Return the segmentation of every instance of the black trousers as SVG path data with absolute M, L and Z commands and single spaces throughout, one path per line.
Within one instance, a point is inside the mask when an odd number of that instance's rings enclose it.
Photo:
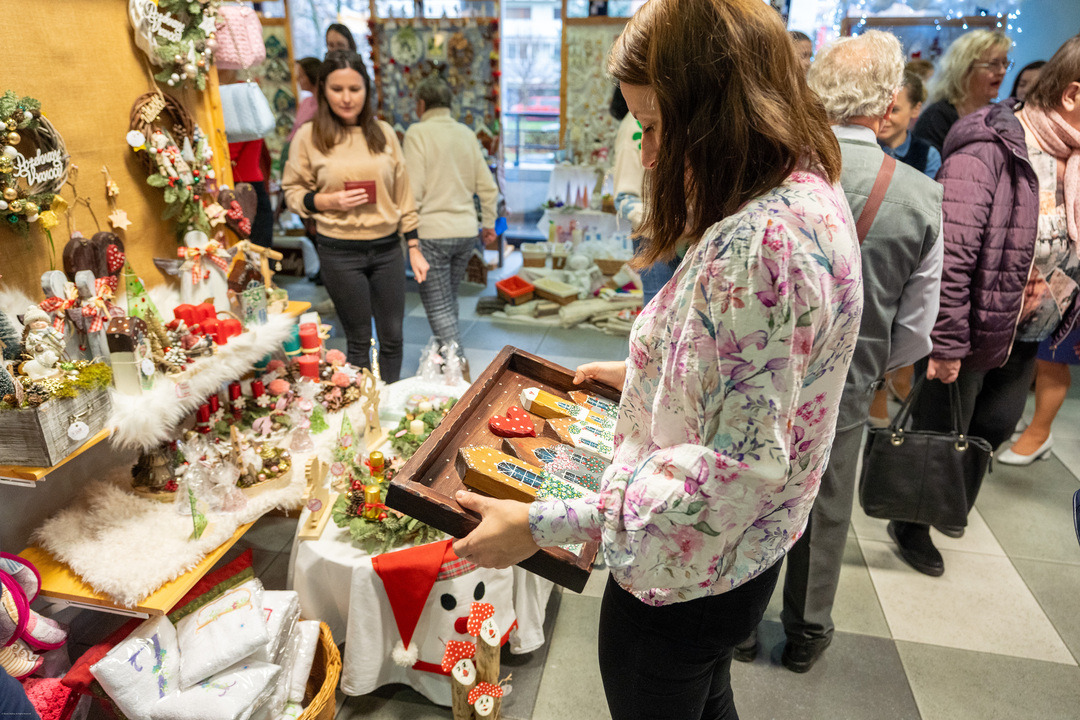
M 777 563 L 756 578 L 724 594 L 657 607 L 645 605 L 610 578 L 602 601 L 599 630 L 599 662 L 609 709 L 613 720 L 738 720 L 729 678 L 734 646 L 746 639 L 761 621 L 779 575 L 781 562 Z
M 404 259 L 399 242 L 380 242 L 373 247 L 368 241 L 330 241 L 336 247 L 328 247 L 320 234 L 317 243 L 323 281 L 343 325 L 346 337 L 348 362 L 358 367 L 370 369 L 371 324 L 373 317 L 379 344 L 379 364 L 382 378 L 389 384 L 400 379 L 403 354 L 403 324 L 405 301 L 405 278 Z M 342 248 L 343 242 L 350 243 Z

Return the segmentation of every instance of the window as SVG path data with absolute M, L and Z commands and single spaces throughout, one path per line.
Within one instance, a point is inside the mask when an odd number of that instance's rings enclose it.
M 538 473 L 531 470 L 527 470 L 515 464 L 504 461 L 496 464 L 496 469 L 500 472 L 521 482 L 528 486 L 535 488 L 539 488 L 543 481 L 543 477 Z
M 561 20 L 561 8 L 553 8 L 553 19 L 556 20 Z
M 505 9 L 506 19 L 512 19 L 531 20 L 531 8 L 527 7 L 522 8 L 514 7 L 509 7 Z

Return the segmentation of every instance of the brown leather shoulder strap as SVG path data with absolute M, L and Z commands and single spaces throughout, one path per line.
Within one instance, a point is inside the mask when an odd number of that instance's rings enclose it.
M 856 231 L 859 243 L 862 244 L 874 221 L 892 178 L 896 167 L 896 159 L 886 154 L 865 205 L 856 223 Z

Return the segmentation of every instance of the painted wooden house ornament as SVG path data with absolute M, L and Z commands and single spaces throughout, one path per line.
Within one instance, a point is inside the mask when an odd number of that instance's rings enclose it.
M 568 418 L 555 418 L 548 421 L 548 426 L 557 437 L 562 442 L 598 455 L 610 462 L 613 456 L 614 433 L 612 429 L 605 429 L 588 422 L 578 422 Z
M 544 482 L 545 478 L 540 470 L 518 459 L 490 447 L 471 446 L 459 449 L 457 468 L 463 482 L 466 486 L 497 498 L 531 502 Z
M 503 449 L 518 458 L 542 469 L 554 478 L 577 485 L 585 492 L 598 492 L 602 474 L 609 464 L 606 460 L 589 452 L 545 438 L 508 438 L 503 441 Z
M 468 697 L 470 704 L 472 704 L 478 716 L 486 718 L 496 716 L 499 702 L 503 694 L 503 689 L 499 686 L 485 682 L 481 682 L 470 692 Z
M 591 412 L 588 408 L 558 397 L 553 394 L 532 386 L 521 391 L 520 398 L 526 410 L 545 419 L 568 418 L 593 424 L 605 430 L 610 430 L 614 428 L 615 420 L 610 415 Z
M 597 397 L 581 391 L 574 390 L 568 392 L 571 399 L 577 404 L 586 408 L 595 413 L 609 416 L 612 419 L 616 419 L 618 414 L 619 403 L 603 398 Z

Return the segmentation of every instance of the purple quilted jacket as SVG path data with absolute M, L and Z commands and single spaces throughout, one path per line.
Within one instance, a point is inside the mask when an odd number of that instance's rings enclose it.
M 1024 132 L 1009 103 L 988 106 L 960 119 L 951 129 L 942 148 L 943 163 L 936 179 L 944 185 L 943 212 L 944 234 L 944 261 L 939 314 L 932 335 L 933 345 L 932 356 L 941 359 L 963 359 L 963 368 L 985 370 L 1001 366 L 1009 357 L 1020 313 L 1026 282 L 1033 263 L 1038 219 L 1038 180 L 1028 160 Z

